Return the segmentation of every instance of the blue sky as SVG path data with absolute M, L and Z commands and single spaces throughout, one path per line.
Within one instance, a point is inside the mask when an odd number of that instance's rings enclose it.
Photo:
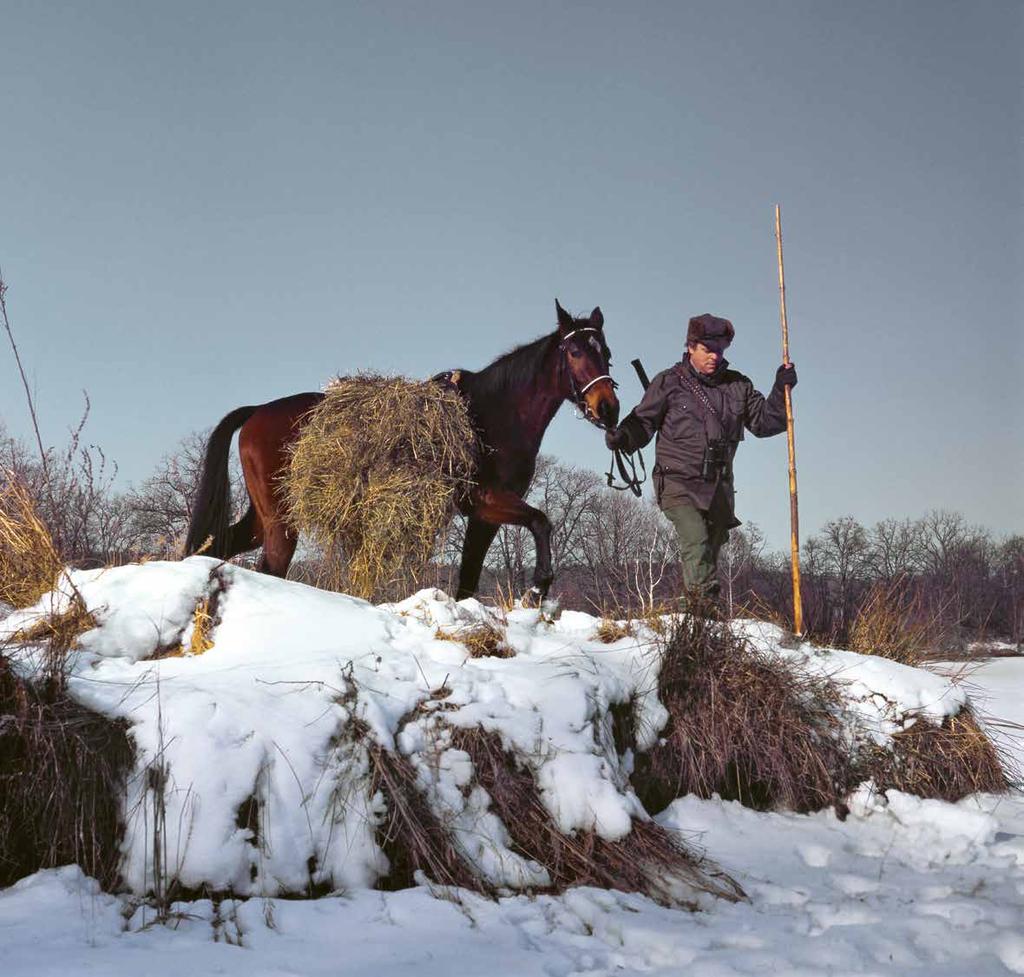
M 120 463 L 122 485 L 143 478 L 178 439 L 238 406 L 320 386 L 330 375 L 368 368 L 425 376 L 453 366 L 475 367 L 554 326 L 554 297 L 578 312 L 602 305 L 625 410 L 641 395 L 627 362 L 640 355 L 651 374 L 679 358 L 687 317 L 707 311 L 730 317 L 738 330 L 730 361 L 766 390 L 781 359 L 772 206 L 783 207 L 792 355 L 801 375 L 795 398 L 802 524 L 805 534 L 847 512 L 866 522 L 949 507 L 1000 533 L 1024 531 L 1024 439 L 1020 434 L 1022 352 L 1022 107 L 1024 4 L 1008 2 L 721 0 L 664 4 L 318 3 L 37 4 L 0 0 L 3 28 L 0 62 L 0 256 L 13 326 L 38 396 L 45 438 L 59 442 L 80 413 L 82 388 L 93 400 L 88 436 Z M 788 531 L 785 438 L 744 444 L 737 460 L 738 511 L 781 547 Z M 543 447 L 565 462 L 598 468 L 607 463 L 601 436 L 563 408 Z M 0 355 L 0 416 L 14 435 L 30 430 L 13 358 Z

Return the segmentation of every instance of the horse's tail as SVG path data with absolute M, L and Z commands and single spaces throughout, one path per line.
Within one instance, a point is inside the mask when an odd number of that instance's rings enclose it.
M 201 550 L 205 555 L 227 558 L 226 548 L 231 515 L 231 503 L 229 479 L 229 450 L 233 435 L 257 410 L 258 406 L 245 406 L 232 411 L 221 420 L 212 432 L 207 445 L 201 476 L 185 545 L 185 554 L 189 555 Z

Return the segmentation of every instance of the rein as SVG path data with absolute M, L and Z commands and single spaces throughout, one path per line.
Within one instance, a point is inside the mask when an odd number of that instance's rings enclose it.
M 607 486 L 617 491 L 630 490 L 638 499 L 642 494 L 642 486 L 646 480 L 647 474 L 645 463 L 641 451 L 636 451 L 636 457 L 639 461 L 639 472 L 633 456 L 624 454 L 620 449 L 612 449 L 612 456 L 606 476 Z M 620 485 L 615 484 L 615 470 L 617 466 L 618 473 L 624 484 Z

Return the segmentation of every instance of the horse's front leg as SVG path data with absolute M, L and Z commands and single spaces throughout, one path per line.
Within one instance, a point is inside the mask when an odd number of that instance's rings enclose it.
M 530 594 L 523 598 L 526 603 L 531 594 L 539 604 L 546 597 L 553 579 L 550 542 L 551 523 L 543 512 L 529 505 L 518 495 L 509 489 L 490 488 L 481 490 L 475 496 L 471 512 L 470 526 L 474 519 L 496 528 L 504 524 L 523 526 L 529 529 L 533 537 L 536 553 L 536 564 Z
M 477 590 L 485 556 L 498 530 L 498 526 L 482 522 L 471 514 L 467 521 L 463 545 L 456 599 L 461 600 L 473 596 Z

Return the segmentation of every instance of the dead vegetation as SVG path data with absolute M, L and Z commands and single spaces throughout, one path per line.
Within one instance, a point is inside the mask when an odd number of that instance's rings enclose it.
M 863 654 L 872 654 L 910 665 L 917 665 L 922 661 L 931 630 L 929 624 L 921 620 L 922 614 L 919 597 L 906 597 L 901 581 L 885 585 L 877 585 L 870 591 L 857 613 L 850 631 L 850 649 Z
M 473 763 L 477 780 L 491 798 L 491 807 L 508 829 L 513 851 L 544 866 L 551 878 L 551 891 L 560 892 L 572 886 L 587 885 L 646 894 L 665 904 L 680 904 L 679 883 L 734 901 L 745 897 L 741 889 L 733 880 L 682 847 L 668 832 L 651 821 L 634 821 L 630 833 L 619 841 L 608 841 L 594 832 L 562 833 L 541 800 L 533 775 L 514 754 L 505 749 L 498 734 L 475 727 L 471 729 L 452 728 L 452 746 L 465 751 Z
M 471 658 L 482 658 L 486 657 L 509 658 L 514 657 L 515 651 L 506 643 L 504 633 L 496 626 L 484 620 L 472 625 L 446 629 L 438 627 L 435 633 L 435 639 L 456 642 L 465 646 Z
M 417 873 L 422 873 L 436 885 L 459 886 L 489 895 L 493 892 L 468 866 L 459 852 L 450 829 L 433 811 L 417 782 L 417 775 L 412 763 L 398 752 L 381 746 L 363 721 L 354 719 L 352 733 L 356 741 L 366 744 L 370 769 L 369 793 L 371 797 L 380 790 L 387 813 L 377 829 L 377 841 L 389 860 L 389 873 L 380 883 L 382 888 L 394 890 L 415 886 Z
M 839 801 L 845 793 L 845 753 L 835 733 L 841 700 L 840 690 L 827 680 L 808 677 L 782 661 L 755 652 L 727 626 L 695 614 L 678 616 L 664 643 L 658 687 L 660 697 L 671 717 L 656 746 L 638 757 L 634 784 L 647 809 L 657 812 L 675 798 L 692 793 L 706 798 L 716 793 L 758 809 L 783 808 L 798 811 L 816 810 Z
M 179 645 L 159 650 L 150 656 L 150 660 L 203 655 L 215 646 L 212 636 L 216 623 L 215 615 L 212 607 L 213 599 L 208 597 L 197 601 L 192 618 L 192 625 L 188 643 L 183 642 Z
M 75 703 L 61 689 L 42 689 L 17 677 L 5 659 L 0 655 L 0 888 L 40 869 L 76 863 L 108 889 L 114 888 L 118 875 L 125 780 L 133 766 L 134 754 L 125 723 L 105 718 Z
M 63 563 L 55 547 L 49 531 L 38 515 L 32 496 L 27 487 L 13 475 L 9 473 L 0 480 L 0 602 L 19 608 L 32 605 L 53 588 L 63 567 Z
M 627 637 L 633 636 L 636 632 L 632 621 L 624 620 L 619 620 L 603 617 L 599 624 L 595 635 L 598 640 L 606 644 L 610 644 Z
M 325 399 L 309 416 L 291 450 L 291 461 L 284 485 L 290 518 L 296 527 L 307 532 L 327 552 L 328 585 L 370 599 L 383 599 L 398 588 L 414 589 L 432 555 L 438 535 L 451 520 L 459 500 L 471 487 L 478 456 L 477 438 L 462 397 L 439 384 L 367 374 L 336 379 L 327 390 Z
M 859 782 L 872 778 L 881 789 L 892 787 L 921 796 L 957 800 L 976 790 L 1002 791 L 1007 785 L 999 755 L 968 709 L 937 727 L 923 719 L 896 736 L 891 749 L 871 749 L 852 756 L 837 728 L 844 701 L 842 689 L 831 679 L 808 675 L 786 660 L 755 651 L 726 626 L 696 615 L 679 616 L 665 641 L 658 690 L 671 718 L 654 748 L 638 756 L 632 782 L 647 809 L 657 812 L 677 797 L 691 793 L 705 798 L 716 794 L 759 810 L 782 809 L 805 812 L 832 806 L 845 811 L 844 799 Z
M 874 750 L 860 762 L 865 777 L 870 776 L 879 790 L 895 789 L 920 796 L 955 802 L 972 793 L 978 792 L 1001 793 L 1009 788 L 1006 768 L 995 746 L 980 728 L 971 708 L 967 706 L 954 716 L 949 717 L 939 726 L 922 719 L 894 735 L 892 750 Z

